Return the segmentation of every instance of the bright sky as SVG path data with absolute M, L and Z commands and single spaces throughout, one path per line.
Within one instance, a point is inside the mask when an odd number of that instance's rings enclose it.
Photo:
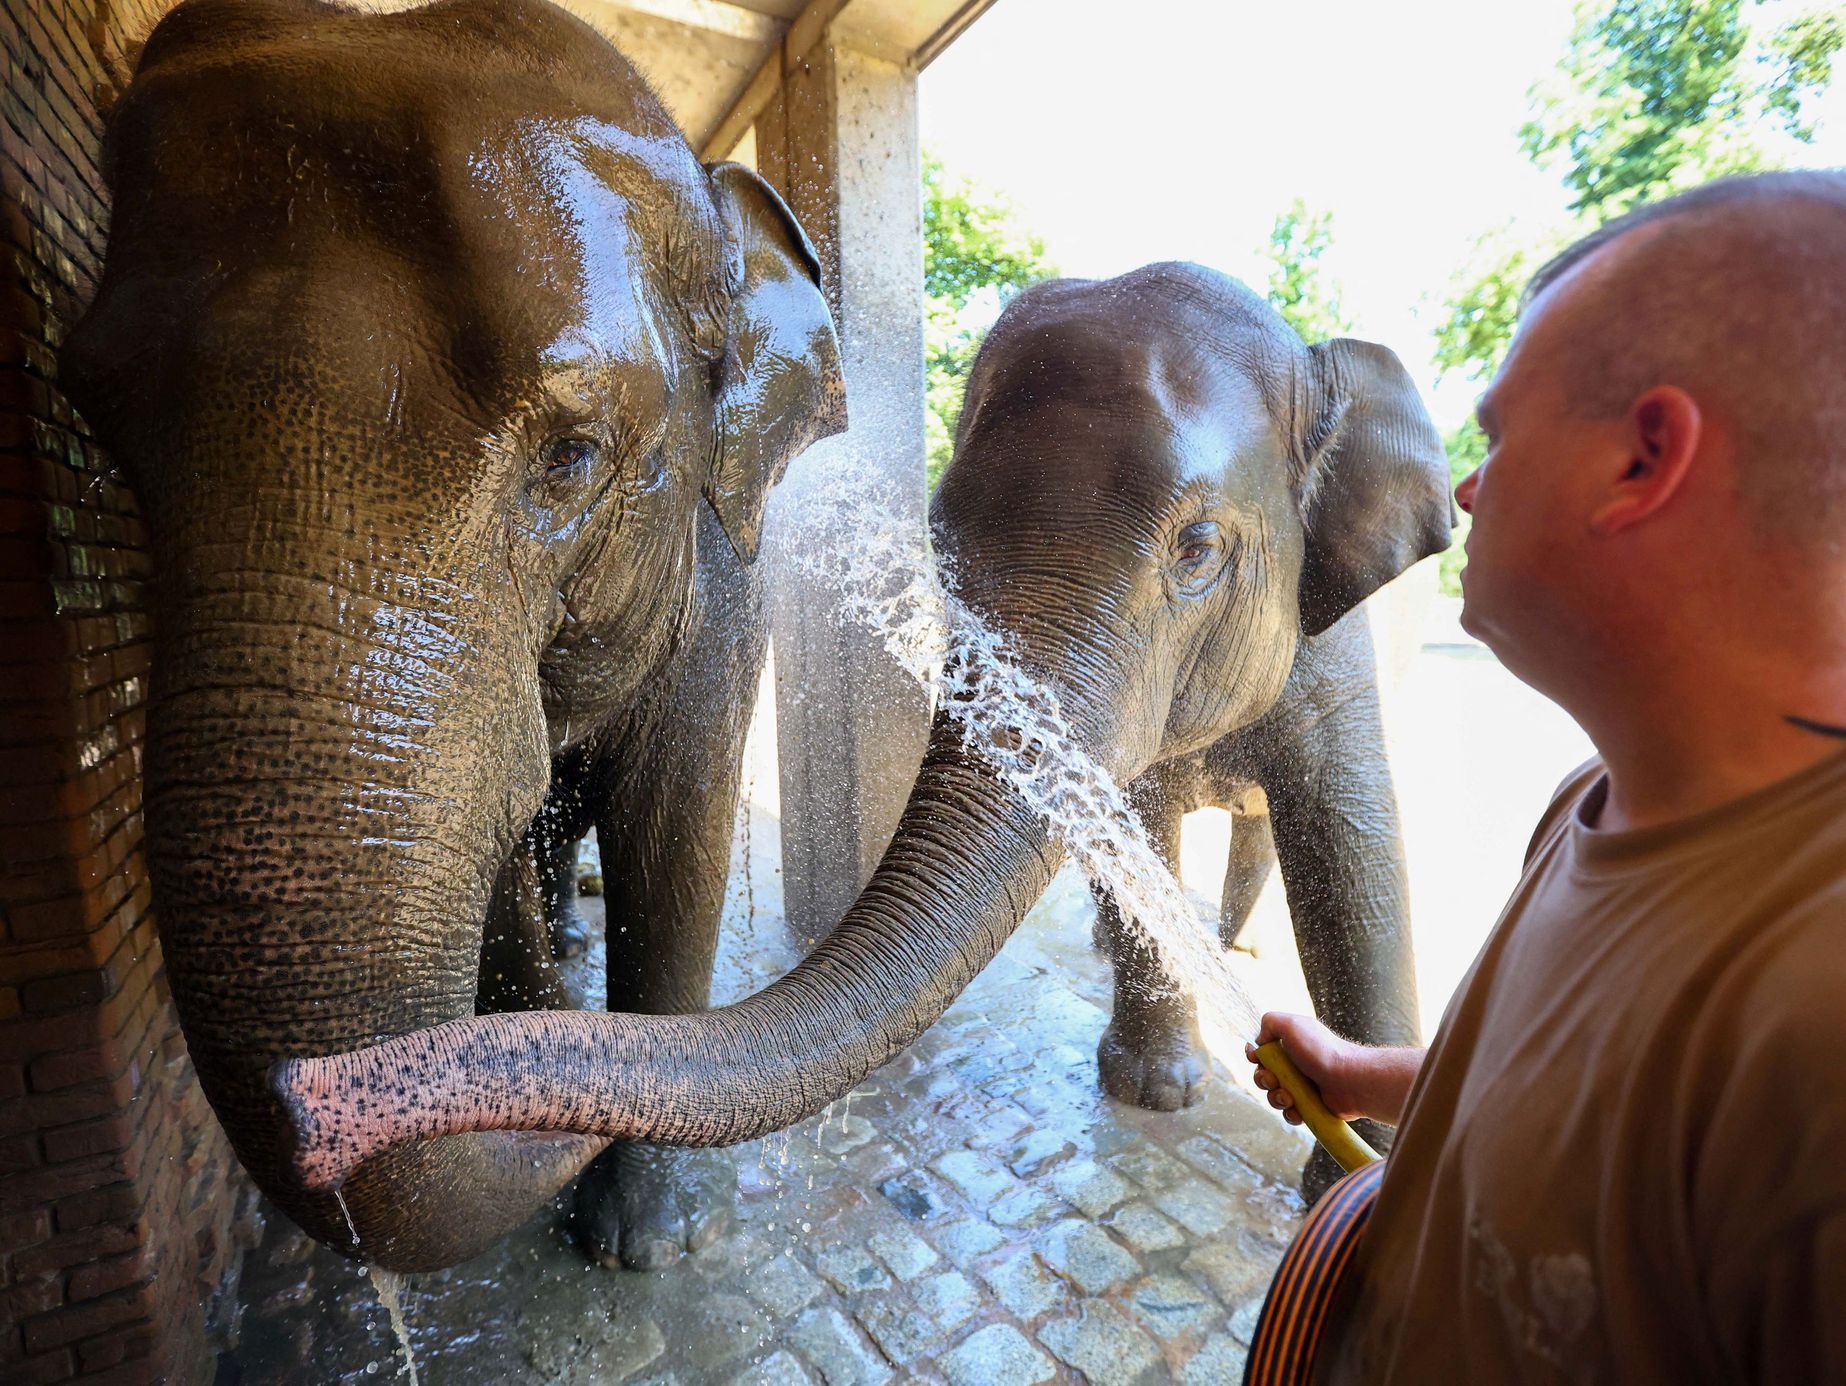
M 950 169 L 1010 195 L 1066 275 L 1103 277 L 1158 259 L 1189 259 L 1219 268 L 1261 289 L 1268 270 L 1260 255 L 1275 217 L 1297 197 L 1333 214 L 1333 243 L 1322 262 L 1339 284 L 1356 333 L 1393 347 L 1419 381 L 1444 429 L 1469 413 L 1478 386 L 1455 377 L 1436 389 L 1428 339 L 1443 290 L 1485 229 L 1512 218 L 1553 221 L 1567 200 L 1559 184 L 1531 166 L 1516 142 L 1532 82 L 1556 66 L 1571 26 L 1571 0 L 1267 0 L 1113 0 L 1001 0 L 921 78 L 922 138 Z M 1821 132 L 1802 163 L 1846 164 L 1846 72 L 1818 111 Z

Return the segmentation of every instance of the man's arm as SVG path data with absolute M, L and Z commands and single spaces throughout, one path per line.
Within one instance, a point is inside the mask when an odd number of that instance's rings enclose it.
M 1416 1047 L 1375 1047 L 1358 1044 L 1340 1037 L 1312 1016 L 1274 1012 L 1264 1014 L 1256 1043 L 1246 1045 L 1246 1057 L 1256 1066 L 1254 1080 L 1290 1124 L 1301 1124 L 1291 1096 L 1280 1086 L 1275 1075 L 1256 1061 L 1255 1046 L 1279 1038 L 1296 1066 L 1315 1083 L 1328 1107 L 1344 1121 L 1364 1117 L 1394 1125 L 1400 1122 L 1412 1086 L 1427 1050 Z

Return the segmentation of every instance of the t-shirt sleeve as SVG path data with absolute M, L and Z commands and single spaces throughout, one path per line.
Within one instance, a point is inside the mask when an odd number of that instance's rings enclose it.
M 1809 918 L 1786 949 L 1775 949 L 1769 962 L 1727 1000 L 1729 1069 L 1710 1087 L 1710 1118 L 1694 1148 L 1692 1230 L 1707 1308 L 1720 1350 L 1741 1382 L 1846 1382 L 1846 1137 L 1846 1084 L 1839 1080 L 1839 1065 L 1846 1052 L 1846 964 L 1836 941 L 1842 913 L 1837 907 Z

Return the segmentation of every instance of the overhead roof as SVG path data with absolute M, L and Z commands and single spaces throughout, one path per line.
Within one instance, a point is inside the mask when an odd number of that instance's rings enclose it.
M 775 92 L 783 68 L 797 60 L 823 31 L 830 31 L 850 46 L 920 70 L 993 4 L 991 0 L 557 0 L 608 35 L 652 83 L 696 149 L 707 159 L 727 156 Z

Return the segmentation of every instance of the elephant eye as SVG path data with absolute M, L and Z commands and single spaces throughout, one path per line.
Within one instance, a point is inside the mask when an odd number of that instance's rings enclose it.
M 592 439 L 575 434 L 548 439 L 541 448 L 540 458 L 548 475 L 553 475 L 576 469 L 586 469 L 598 453 L 598 444 Z
M 1175 539 L 1172 577 L 1181 595 L 1192 596 L 1200 594 L 1210 586 L 1219 568 L 1224 546 L 1218 525 L 1211 521 L 1185 527 Z

